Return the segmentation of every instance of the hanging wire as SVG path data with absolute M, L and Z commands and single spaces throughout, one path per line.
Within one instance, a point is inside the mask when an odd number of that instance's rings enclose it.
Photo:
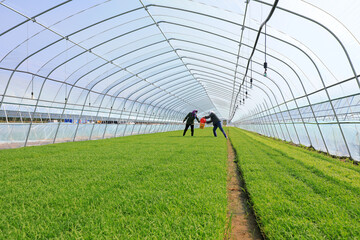
M 241 51 L 241 47 L 243 44 L 242 45 L 244 31 L 245 29 L 245 23 L 247 14 L 248 4 L 249 6 L 249 2 L 248 0 L 244 3 L 246 3 L 245 11 L 242 24 L 240 37 L 239 42 L 235 68 L 234 75 L 233 85 L 233 89 L 231 99 L 229 110 L 229 118 L 231 115 L 231 109 L 233 105 L 235 109 L 235 103 L 236 105 L 237 98 L 234 98 L 235 94 L 236 78 L 238 71 L 239 62 Z M 242 93 L 241 84 L 239 87 L 238 94 L 236 94 L 237 96 L 240 92 L 240 97 Z
M 267 66 L 268 68 L 267 59 L 267 24 L 265 24 L 265 52 L 264 50 L 265 54 L 264 69 L 264 75 L 266 78 L 267 74 Z
M 243 80 L 241 84 L 240 83 L 240 88 L 241 90 L 241 86 L 244 85 L 245 78 L 246 78 L 250 63 L 251 60 L 253 56 L 259 39 L 262 28 L 265 24 L 269 21 L 273 14 L 279 1 L 280 0 L 275 0 L 275 1 L 265 21 L 260 25 L 255 42 L 253 47 L 252 52 L 248 60 Z M 230 122 L 232 120 L 235 114 L 236 110 L 234 104 L 234 108 L 230 118 Z M 236 95 L 235 99 L 237 99 L 240 93 L 240 89 Z
M 267 24 L 265 24 L 265 63 L 267 59 L 267 57 L 266 59 L 267 55 Z
M 87 51 L 86 56 L 86 68 L 87 70 L 85 71 L 89 72 L 89 54 Z M 91 102 L 90 95 L 91 97 L 91 92 L 89 89 L 89 103 L 88 101 L 89 108 L 91 106 Z M 86 99 L 84 104 L 86 105 Z M 88 75 L 87 76 L 88 78 Z
M 91 95 L 91 91 L 89 91 L 89 100 L 88 105 L 91 106 L 91 97 L 90 99 Z
M 28 55 L 29 57 L 29 22 L 26 24 L 27 32 L 26 49 L 26 56 L 27 58 L 26 63 L 26 67 L 28 73 L 29 71 L 29 60 Z M 34 97 L 34 79 L 32 76 L 31 83 L 31 99 L 35 98 Z
M 246 82 L 248 82 L 246 79 L 245 84 L 245 98 L 248 98 L 248 83 Z M 247 76 L 247 78 L 248 78 L 248 77 Z
M 252 89 L 253 80 L 252 76 L 253 78 L 253 74 L 252 63 L 253 62 L 251 58 L 250 65 L 250 89 Z M 251 7 L 249 7 L 249 21 L 248 21 L 250 28 L 251 26 Z M 248 34 L 249 46 L 251 45 L 250 42 L 250 31 L 248 31 Z
M 110 109 L 112 110 L 115 103 L 116 98 L 114 97 L 116 96 L 110 96 L 111 99 L 113 99 Z M 110 100 L 110 102 L 111 102 L 111 101 Z
M 65 88 L 65 95 L 64 100 L 65 98 L 65 104 L 67 101 L 67 86 L 66 82 L 67 76 L 67 69 L 68 53 L 68 43 L 67 39 L 65 39 L 66 49 L 65 56 L 66 60 L 65 58 L 64 72 L 65 76 L 64 82 Z
M 252 62 L 253 62 L 251 59 L 250 66 L 250 88 L 252 89 L 253 81 L 252 74 L 253 76 L 252 66 Z

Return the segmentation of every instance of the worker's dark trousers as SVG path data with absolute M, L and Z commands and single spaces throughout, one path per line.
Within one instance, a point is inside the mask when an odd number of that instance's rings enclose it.
M 191 127 L 191 136 L 193 136 L 194 132 L 194 125 L 186 124 L 183 134 L 184 137 L 189 127 L 190 125 Z
M 217 136 L 216 131 L 218 127 L 220 130 L 221 130 L 225 138 L 227 138 L 226 134 L 222 127 L 221 122 L 216 123 L 212 124 L 214 125 L 213 129 L 213 133 L 216 138 Z

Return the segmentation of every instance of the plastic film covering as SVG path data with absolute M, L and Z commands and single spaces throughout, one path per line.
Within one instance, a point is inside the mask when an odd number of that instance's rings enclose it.
M 212 111 L 232 125 L 265 135 L 312 147 L 332 155 L 345 156 L 360 161 L 359 125 L 360 121 L 360 42 L 359 19 L 360 3 L 355 0 L 338 1 L 332 0 L 309 1 L 305 0 L 280 1 L 268 0 L 225 1 L 205 0 L 145 0 L 131 1 L 109 0 L 81 1 L 76 0 L 46 1 L 2 0 L 0 4 L 0 14 L 4 20 L 0 25 L 0 148 L 15 147 L 71 141 L 89 140 L 184 129 L 182 121 L 188 112 L 197 109 L 201 117 Z

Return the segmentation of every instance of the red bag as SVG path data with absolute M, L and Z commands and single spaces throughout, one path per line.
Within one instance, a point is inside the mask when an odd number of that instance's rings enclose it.
M 200 129 L 204 129 L 206 121 L 206 120 L 204 117 L 200 119 Z

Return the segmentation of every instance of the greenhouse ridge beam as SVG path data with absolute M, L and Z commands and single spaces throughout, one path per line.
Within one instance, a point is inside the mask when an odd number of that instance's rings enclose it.
M 43 144 L 35 141 L 55 142 L 97 139 L 183 128 L 181 121 L 186 114 L 196 108 L 200 116 L 213 109 L 219 117 L 228 117 L 235 126 L 285 140 L 314 147 L 315 149 L 360 160 L 357 148 L 360 143 L 357 138 L 359 119 L 357 108 L 360 103 L 358 67 L 360 41 L 353 14 L 345 15 L 333 7 L 346 7 L 346 3 L 335 3 L 331 6 L 324 0 L 311 4 L 303 1 L 279 2 L 274 9 L 275 0 L 231 1 L 225 3 L 218 1 L 145 0 L 122 2 L 118 0 L 78 1 L 61 0 L 55 3 L 47 1 L 41 4 L 24 2 L 3 1 L 0 5 L 1 11 L 8 20 L 0 31 L 0 41 L 5 44 L 0 52 L 0 117 L 4 125 L 0 126 L 0 134 L 10 139 L 13 133 L 22 133 L 15 136 L 18 146 L 26 145 Z M 266 78 L 261 73 L 263 56 L 265 52 L 270 66 Z M 268 19 L 272 10 L 271 22 L 265 25 L 262 8 Z M 264 33 L 258 27 L 269 30 L 266 34 L 267 46 L 263 44 Z M 327 51 L 327 45 L 331 46 L 332 52 Z
M 276 96 L 270 88 L 265 84 L 260 81 L 256 80 L 256 78 L 253 78 L 257 81 L 262 84 L 267 88 L 268 88 L 270 92 L 271 92 L 274 97 L 274 98 L 278 105 L 276 106 L 279 106 L 279 104 L 278 104 Z M 254 85 L 254 86 L 260 88 L 266 95 L 269 99 L 269 101 L 273 107 L 274 108 L 275 106 L 272 101 L 270 97 L 267 92 L 255 84 Z M 279 125 L 280 125 L 280 122 L 277 115 L 276 116 L 277 120 Z M 285 139 L 285 136 L 283 132 L 282 128 L 280 128 L 283 136 Z M 202 72 L 206 73 L 210 73 L 211 72 L 201 71 Z M 223 72 L 221 73 L 225 74 L 227 73 Z M 226 74 L 230 76 L 232 75 L 230 74 Z M 288 131 L 287 127 L 285 124 L 287 131 Z M 230 78 L 229 81 L 231 81 Z M 198 71 L 200 71 L 199 69 Z M 259 75 L 261 75 L 260 73 Z M 289 135 L 290 137 L 290 134 Z M 291 137 L 290 138 L 291 140 Z
M 246 78 L 251 59 L 255 51 L 259 37 L 260 37 L 261 31 L 264 25 L 269 21 L 273 14 L 279 1 L 280 0 L 275 0 L 269 13 L 267 17 L 264 22 L 260 25 L 256 39 L 254 44 L 253 49 L 248 60 L 247 66 L 245 72 L 244 77 L 240 86 L 244 85 Z M 230 122 L 232 120 L 236 110 L 235 107 L 230 106 L 229 118 Z M 237 100 L 238 96 L 240 92 L 240 88 L 236 95 L 234 105 Z M 230 115 L 231 109 L 232 107 L 234 109 Z
M 327 148 L 325 141 L 323 137 L 322 131 L 321 130 L 318 124 L 317 123 L 318 129 L 322 137 L 323 142 L 326 148 Z M 299 48 L 298 49 L 304 53 L 305 53 L 304 51 Z M 159 23 L 164 22 L 166 21 L 159 21 Z M 166 22 L 169 23 L 174 24 L 176 23 Z M 311 58 L 307 55 L 310 60 Z M 315 66 L 316 64 L 312 61 Z M 278 39 L 281 41 L 284 41 L 280 39 Z M 346 140 L 344 137 L 342 138 L 345 140 Z M 291 44 L 287 42 L 288 44 L 293 45 Z M 181 24 L 177 24 L 175 25 L 179 25 Z M 279 38 L 274 37 L 277 39 Z M 182 9 L 177 9 L 180 10 Z
M 19 27 L 24 24 L 30 21 L 33 21 L 38 17 L 55 9 L 63 5 L 72 1 L 73 0 L 67 0 L 57 5 L 42 12 L 33 16 L 34 17 L 25 17 L 28 19 L 16 25 L 1 33 L 0 32 L 0 37 L 18 27 Z M 9 7 L 1 2 L 0 3 L 0 4 L 8 8 L 10 8 Z M 19 11 L 18 13 L 21 15 L 22 15 Z
M 291 68 L 294 73 L 295 73 L 298 78 L 305 93 L 306 93 L 306 89 L 305 89 L 299 76 L 295 71 L 294 69 L 290 67 L 287 63 L 276 57 L 271 55 L 272 54 L 268 54 L 268 55 L 273 57 L 278 60 L 282 62 L 286 65 Z M 276 39 L 292 46 L 296 48 L 305 54 L 310 59 L 312 58 L 303 51 L 303 50 L 292 44 L 288 42 L 270 35 L 268 33 L 268 36 L 270 36 Z M 308 137 L 309 141 L 311 142 L 309 135 L 307 131 L 308 130 L 306 130 Z M 181 24 L 170 23 L 172 22 L 166 22 L 167 23 L 172 24 L 179 25 Z M 322 135 L 320 127 L 318 127 L 318 129 L 321 134 Z M 316 65 L 314 61 L 310 61 L 315 65 Z M 201 29 L 197 29 L 197 30 L 202 31 Z M 304 125 L 305 129 L 306 129 L 305 123 Z M 325 145 L 325 141 L 323 139 L 323 141 Z M 182 25 L 180 26 L 184 26 L 186 25 Z M 252 30 L 254 29 L 248 28 Z M 261 52 L 263 51 L 258 50 Z M 309 99 L 308 102 L 310 103 Z M 188 28 L 193 28 L 191 27 L 190 27 Z M 166 21 L 161 21 L 164 22 Z M 246 25 L 245 27 L 247 28 Z
M 181 24 L 165 21 L 160 21 L 157 23 L 164 23 L 171 24 L 184 27 L 195 30 L 205 32 L 209 34 L 211 34 L 215 36 L 218 36 L 227 40 L 229 40 L 235 42 L 236 42 L 236 40 L 214 33 L 197 28 Z M 267 34 L 268 37 L 271 37 L 286 44 L 288 44 L 296 48 L 305 53 L 302 49 L 289 42 L 277 37 L 270 34 Z M 247 29 L 257 32 L 257 30 L 246 26 L 243 26 Z M 237 25 L 236 23 L 224 20 L 224 21 Z M 267 53 L 268 56 L 271 56 L 278 60 L 276 57 Z M 309 51 L 315 55 L 310 49 L 307 49 L 307 51 Z M 256 50 L 264 53 L 263 51 L 256 49 Z M 244 44 L 243 45 L 251 47 L 248 45 Z M 310 58 L 312 57 L 308 56 L 306 57 Z M 207 16 L 210 17 L 212 16 Z
M 10 51 L 9 52 L 8 54 L 3 57 L 4 58 L 0 60 L 0 62 L 10 54 L 17 48 L 34 37 L 35 36 L 47 30 L 45 27 L 43 30 L 42 30 L 38 33 L 30 37 L 29 37 L 23 42 Z M 94 8 L 106 3 L 112 0 L 106 0 L 98 4 L 92 6 L 88 8 L 81 11 L 82 12 L 87 11 L 92 8 Z M 60 21 L 59 21 L 54 24 L 49 26 L 50 27 L 52 27 L 64 21 L 73 16 L 73 15 L 71 15 L 65 18 Z M 29 19 L 25 21 L 27 22 L 30 21 Z M 32 19 L 37 19 L 33 17 Z M 80 13 L 76 13 L 75 15 L 78 14 Z M 73 0 L 69 0 L 71 1 Z M 76 46 L 75 44 L 74 46 Z
M 66 36 L 64 36 L 49 28 L 42 24 L 37 21 L 33 21 L 37 24 L 61 37 L 61 38 L 54 42 L 53 44 L 54 44 L 64 39 L 83 49 L 99 58 L 105 61 L 106 62 L 105 64 L 109 63 L 114 65 L 117 67 L 121 68 L 121 70 L 124 70 L 146 82 L 147 82 L 147 80 L 141 78 L 135 74 L 130 72 L 130 71 L 119 66 L 95 53 L 90 50 L 94 48 L 94 47 L 90 49 L 87 49 L 69 39 L 69 36 L 71 36 L 79 32 L 92 26 L 92 25 L 77 31 Z M 31 18 L 4 4 L 5 3 L 0 3 L 2 5 L 30 20 L 32 20 Z M 141 9 L 143 8 L 139 8 L 117 15 L 117 16 L 128 13 L 129 12 Z M 26 59 L 30 57 L 29 55 L 28 57 L 19 63 L 18 66 L 20 66 Z M 36 53 L 46 48 L 47 47 L 44 47 L 36 52 Z M 166 91 L 155 85 L 154 86 L 156 87 L 166 92 Z M 0 108 L 2 104 L 2 100 L 0 103 Z M 95 23 L 97 24 L 104 21 L 99 21 L 101 22 Z M 9 80 L 8 84 L 11 81 Z M 170 94 L 171 96 L 171 93 L 167 93 Z M 183 100 L 181 101 L 183 101 L 187 101 Z
M 235 101 L 234 100 L 235 86 L 236 77 L 237 73 L 237 68 L 239 64 L 240 53 L 242 44 L 244 30 L 245 30 L 244 26 L 245 26 L 246 19 L 248 7 L 250 1 L 246 1 L 245 13 L 244 13 L 242 26 L 241 30 L 241 34 L 239 42 L 239 44 L 236 61 L 234 73 L 233 86 L 233 90 L 231 99 L 230 103 L 229 112 L 228 120 L 229 119 L 231 118 L 230 114 L 231 112 L 231 106 L 233 105 L 233 101 L 234 101 L 234 106 L 236 105 L 236 98 Z
M 288 87 L 294 100 L 295 98 L 292 89 L 289 85 L 288 81 L 278 72 L 274 69 L 270 67 L 268 68 L 270 69 L 278 74 L 284 81 Z M 184 41 L 190 43 L 199 45 L 204 46 L 210 48 L 214 48 L 213 46 L 198 43 L 190 41 L 183 40 L 181 39 L 174 38 L 170 40 Z M 307 131 L 307 129 L 303 119 L 302 120 L 302 122 L 306 132 L 307 132 L 307 135 L 310 142 L 311 144 L 311 140 Z M 287 65 L 287 63 L 280 59 L 270 54 L 268 55 Z M 216 48 L 214 49 L 230 54 L 235 55 L 235 54 L 224 50 L 222 49 Z M 297 137 L 300 143 L 296 128 L 294 127 Z M 257 62 L 258 61 L 252 61 L 255 63 L 262 66 L 262 64 Z M 298 109 L 299 108 L 297 102 L 298 101 L 294 101 Z M 260 52 L 264 52 L 258 49 L 256 50 Z M 299 113 L 301 117 L 302 118 L 301 113 L 299 110 Z M 251 46 L 244 44 L 246 46 L 251 47 Z M 287 66 L 291 68 L 289 65 Z M 277 86 L 276 84 L 277 88 L 280 88 Z M 271 80 L 270 78 L 267 79 Z M 287 105 L 286 101 L 285 104 Z M 281 93 L 282 95 L 282 90 Z M 199 53 L 198 51 L 197 53 Z M 295 71 L 294 69 L 293 71 Z M 284 100 L 284 97 L 283 98 Z
M 159 24 L 154 18 L 150 12 L 149 13 L 148 7 L 143 4 L 142 0 L 139 0 L 141 4 L 148 14 L 153 21 L 156 25 L 159 30 L 163 36 L 164 38 L 177 56 L 178 58 L 183 64 L 186 68 L 186 66 L 182 59 L 177 52 L 171 43 L 168 39 L 168 38 L 160 27 Z M 210 101 L 214 108 L 216 108 L 213 102 L 207 93 L 208 97 L 209 101 Z M 205 92 L 206 92 L 206 90 L 203 85 L 199 82 L 199 83 L 202 87 Z M 192 75 L 191 71 L 188 72 Z M 193 79 L 196 80 L 196 78 Z

